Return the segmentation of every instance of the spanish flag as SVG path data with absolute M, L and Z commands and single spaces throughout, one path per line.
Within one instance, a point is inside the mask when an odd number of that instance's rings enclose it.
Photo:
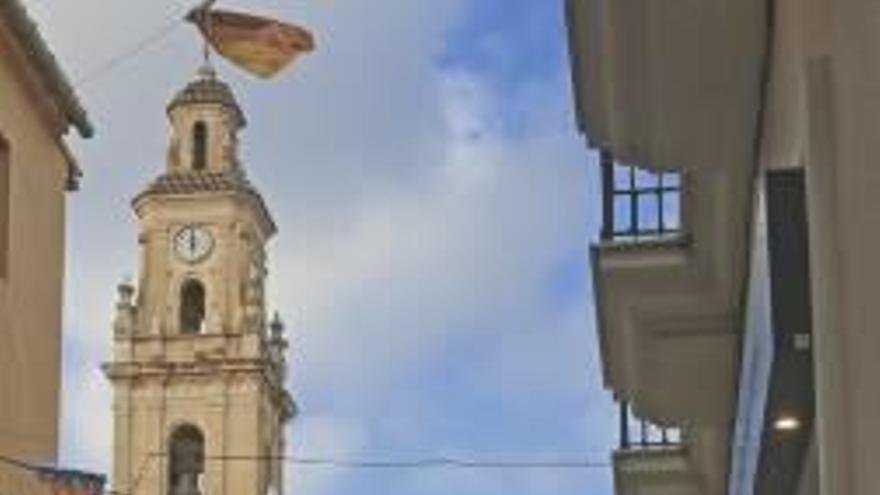
M 237 12 L 196 8 L 187 15 L 186 20 L 196 24 L 207 42 L 222 56 L 234 64 L 258 77 L 266 79 L 273 77 L 302 54 L 314 51 L 315 43 L 310 32 L 301 27 L 276 20 Z

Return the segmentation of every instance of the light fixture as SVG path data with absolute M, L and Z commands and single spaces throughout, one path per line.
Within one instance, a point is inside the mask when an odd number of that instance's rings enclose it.
M 778 431 L 785 432 L 795 431 L 801 428 L 801 421 L 797 417 L 786 415 L 778 417 L 773 424 L 774 429 Z

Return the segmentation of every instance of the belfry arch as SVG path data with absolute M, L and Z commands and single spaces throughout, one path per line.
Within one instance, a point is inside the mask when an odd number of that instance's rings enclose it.
M 180 296 L 180 333 L 185 334 L 195 334 L 202 333 L 204 325 L 205 316 L 206 312 L 205 307 L 206 293 L 204 285 L 198 279 L 188 279 L 181 285 Z
M 193 125 L 192 134 L 192 168 L 196 171 L 201 171 L 207 169 L 208 137 L 208 130 L 205 121 L 198 121 Z
M 204 436 L 198 428 L 188 423 L 177 427 L 170 436 L 168 447 L 168 495 L 201 495 L 201 478 L 204 472 L 205 450 L 205 443 Z

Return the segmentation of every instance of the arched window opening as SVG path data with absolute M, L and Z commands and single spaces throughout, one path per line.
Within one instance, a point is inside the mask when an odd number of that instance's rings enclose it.
M 168 483 L 169 495 L 201 495 L 201 478 L 204 472 L 204 438 L 199 429 L 191 425 L 184 425 L 176 428 L 170 439 L 169 446 L 168 468 L 169 478 Z
M 204 170 L 207 166 L 207 147 L 208 133 L 206 123 L 199 121 L 195 123 L 193 130 L 193 156 L 192 165 L 194 170 L 199 171 Z
M 180 311 L 180 331 L 184 334 L 196 334 L 202 332 L 205 318 L 205 290 L 203 285 L 198 280 L 190 279 L 184 283 L 181 290 Z

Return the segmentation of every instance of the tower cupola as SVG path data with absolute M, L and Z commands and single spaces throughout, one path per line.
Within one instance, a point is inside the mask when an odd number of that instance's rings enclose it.
M 218 78 L 213 68 L 209 65 L 205 65 L 198 70 L 195 78 L 173 97 L 168 105 L 167 110 L 172 132 L 168 153 L 168 173 L 206 172 L 223 172 L 237 169 L 239 165 L 237 154 L 237 132 L 246 125 L 246 119 L 229 86 Z

